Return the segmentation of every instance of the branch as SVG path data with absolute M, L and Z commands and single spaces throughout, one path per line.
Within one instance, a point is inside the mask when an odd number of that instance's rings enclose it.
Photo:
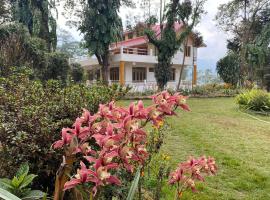
M 146 31 L 145 32 L 145 33 L 150 43 L 152 43 L 155 47 L 159 48 L 160 47 L 160 43 L 158 39 L 155 37 L 153 32 L 149 30 L 148 30 Z

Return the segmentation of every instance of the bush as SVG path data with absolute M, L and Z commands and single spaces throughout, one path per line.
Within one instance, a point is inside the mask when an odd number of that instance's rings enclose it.
M 224 83 L 226 84 L 208 84 L 200 86 L 197 86 L 192 89 L 191 94 L 196 95 L 214 96 L 232 96 L 238 94 L 239 94 L 239 90 L 231 85 L 232 84 L 228 84 Z
M 84 74 L 84 70 L 82 66 L 78 63 L 74 63 L 72 64 L 71 65 L 71 72 L 70 72 L 72 79 L 75 83 L 78 83 L 82 81 L 83 79 Z
M 257 111 L 270 112 L 270 94 L 265 91 L 261 90 L 253 89 L 254 90 L 247 91 L 241 94 L 240 94 L 236 97 L 236 101 L 239 106 L 249 110 Z
M 72 126 L 73 122 L 79 115 L 84 107 L 92 112 L 96 112 L 100 103 L 106 103 L 114 98 L 115 91 L 108 87 L 98 85 L 94 85 L 90 88 L 83 85 L 70 85 L 64 88 L 61 87 L 61 82 L 51 80 L 43 84 L 39 81 L 33 81 L 29 80 L 30 70 L 15 71 L 10 77 L 0 79 L 0 172 L 0 177 L 12 177 L 17 168 L 21 163 L 28 162 L 30 165 L 30 170 L 39 176 L 35 181 L 35 187 L 44 191 L 51 191 L 54 184 L 54 177 L 59 165 L 60 155 L 53 153 L 50 149 L 51 144 L 58 138 L 62 128 Z

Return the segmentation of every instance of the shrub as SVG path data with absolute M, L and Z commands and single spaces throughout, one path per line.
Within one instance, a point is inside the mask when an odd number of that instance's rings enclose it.
M 83 79 L 84 74 L 84 70 L 82 66 L 78 63 L 72 63 L 70 67 L 71 67 L 71 71 L 70 74 L 72 78 L 72 80 L 76 83 L 78 83 L 82 81 Z
M 104 103 L 113 100 L 115 91 L 108 87 L 98 85 L 94 85 L 90 88 L 83 85 L 70 85 L 64 88 L 61 87 L 61 82 L 51 80 L 43 84 L 39 81 L 33 81 L 29 80 L 30 71 L 25 69 L 21 71 L 14 71 L 12 75 L 6 78 L 0 78 L 0 172 L 0 177 L 11 177 L 14 173 L 19 165 L 27 161 L 30 165 L 30 170 L 39 176 L 35 181 L 34 186 L 44 191 L 48 190 L 52 191 L 54 177 L 59 164 L 59 155 L 54 153 L 50 149 L 51 143 L 57 139 L 62 127 L 67 127 L 72 125 L 73 120 L 77 118 L 84 107 L 92 112 L 96 112 L 100 103 Z
M 254 90 L 247 91 L 241 94 L 240 94 L 236 97 L 236 101 L 239 106 L 249 110 L 260 111 L 266 112 L 270 112 L 270 94 L 265 91 L 261 90 L 253 89 Z

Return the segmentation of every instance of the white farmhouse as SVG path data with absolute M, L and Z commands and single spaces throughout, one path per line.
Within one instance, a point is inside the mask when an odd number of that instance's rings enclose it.
M 119 83 L 122 85 L 130 85 L 136 91 L 140 91 L 157 88 L 157 86 L 154 74 L 154 68 L 157 63 L 157 50 L 153 45 L 149 43 L 146 36 L 142 35 L 140 31 L 130 31 L 124 33 L 124 40 L 110 45 L 110 59 L 109 82 L 112 83 Z M 172 65 L 171 78 L 167 85 L 168 88 L 176 88 L 179 78 L 183 60 L 184 52 L 186 55 L 184 69 L 185 75 L 188 70 L 192 71 L 192 80 L 186 80 L 186 76 L 182 76 L 182 88 L 190 88 L 194 85 L 196 85 L 197 79 L 197 49 L 194 45 L 193 33 L 189 35 L 187 48 L 183 50 L 183 46 L 177 52 L 172 60 Z M 79 63 L 87 70 L 92 72 L 92 76 L 89 76 L 90 81 L 94 81 L 100 77 L 100 67 L 97 60 L 93 57 L 89 57 L 76 60 Z M 175 29 L 178 34 L 183 30 L 183 26 L 179 23 L 175 23 Z M 159 37 L 160 33 L 160 25 L 156 25 L 151 28 Z

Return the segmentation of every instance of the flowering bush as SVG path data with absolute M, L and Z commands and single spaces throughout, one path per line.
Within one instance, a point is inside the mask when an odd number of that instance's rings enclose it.
M 204 181 L 203 173 L 204 174 L 215 174 L 217 169 L 215 162 L 215 161 L 212 157 L 207 158 L 203 156 L 203 157 L 197 159 L 193 158 L 190 159 L 186 162 L 180 163 L 177 169 L 170 174 L 169 184 L 173 185 L 177 184 L 177 188 L 176 199 L 180 199 L 184 190 L 189 188 L 194 192 L 196 191 L 195 186 L 195 182 L 198 181 Z
M 121 179 L 121 174 L 128 172 L 133 173 L 135 169 L 144 168 L 148 162 L 152 152 L 148 151 L 148 140 L 149 134 L 146 130 L 146 124 L 151 123 L 155 129 L 159 129 L 163 125 L 164 117 L 169 116 L 176 115 L 175 110 L 180 107 L 184 110 L 189 111 L 189 107 L 186 103 L 186 97 L 177 94 L 171 95 L 167 92 L 162 92 L 152 97 L 153 101 L 153 106 L 145 107 L 142 101 L 135 103 L 131 103 L 128 108 L 118 107 L 112 102 L 106 105 L 100 105 L 98 112 L 92 116 L 89 111 L 84 110 L 82 117 L 77 118 L 72 128 L 64 128 L 62 131 L 62 138 L 53 144 L 54 149 L 64 148 L 65 152 L 63 163 L 59 169 L 56 181 L 55 196 L 63 197 L 63 190 L 68 190 L 79 185 L 89 188 L 85 190 L 94 196 L 98 196 L 100 190 L 107 185 L 119 185 L 126 180 Z M 80 168 L 74 176 L 68 181 L 69 177 L 64 174 L 70 174 L 73 166 L 78 160 L 80 164 Z

